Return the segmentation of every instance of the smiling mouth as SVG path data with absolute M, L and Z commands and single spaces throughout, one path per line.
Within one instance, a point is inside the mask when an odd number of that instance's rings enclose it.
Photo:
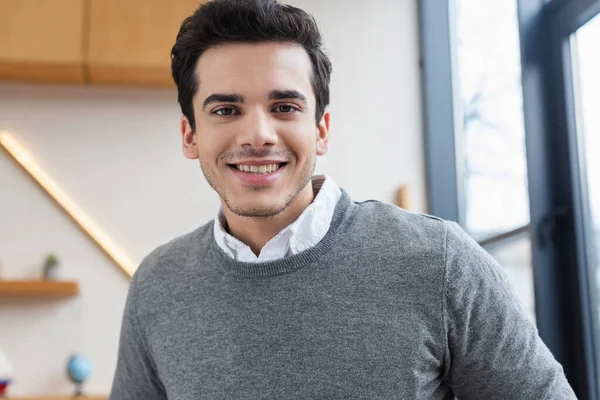
M 285 162 L 283 163 L 278 163 L 262 165 L 257 165 L 235 164 L 229 164 L 230 168 L 243 172 L 251 174 L 260 175 L 265 175 L 270 174 L 275 172 L 286 165 L 288 164 Z

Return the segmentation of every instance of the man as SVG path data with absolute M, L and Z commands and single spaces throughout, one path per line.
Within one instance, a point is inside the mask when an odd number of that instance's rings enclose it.
M 221 198 L 222 210 L 213 221 L 156 249 L 147 257 L 133 277 L 124 313 L 116 374 L 110 398 L 115 400 L 192 399 L 448 399 L 575 399 L 562 371 L 519 305 L 499 266 L 455 224 L 409 212 L 375 201 L 356 203 L 328 177 L 312 177 L 317 156 L 328 151 L 330 62 L 321 49 L 321 36 L 313 19 L 303 11 L 268 0 L 218 0 L 205 4 L 183 22 L 172 51 L 172 70 L 182 111 L 181 133 L 184 156 L 199 160 L 204 176 Z

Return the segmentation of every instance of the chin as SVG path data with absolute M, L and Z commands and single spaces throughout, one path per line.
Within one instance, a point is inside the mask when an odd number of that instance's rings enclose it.
M 236 204 L 228 205 L 228 208 L 235 214 L 239 216 L 248 217 L 253 217 L 257 218 L 262 217 L 271 217 L 276 215 L 283 211 L 286 208 L 287 204 L 275 205 L 270 205 L 260 204 L 252 205 L 247 203 L 245 204 Z
M 291 201 L 289 193 L 287 196 L 280 192 L 276 196 L 273 192 L 265 193 L 250 191 L 246 191 L 246 193 L 225 197 L 224 200 L 228 208 L 236 215 L 248 217 L 270 217 L 278 214 L 287 208 Z

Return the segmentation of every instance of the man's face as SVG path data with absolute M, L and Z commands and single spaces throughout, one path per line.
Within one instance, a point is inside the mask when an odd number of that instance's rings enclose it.
M 252 217 L 274 216 L 285 209 L 299 193 L 312 189 L 308 186 L 315 167 L 316 156 L 327 153 L 329 118 L 328 111 L 317 125 L 315 121 L 316 100 L 311 83 L 312 66 L 308 54 L 301 46 L 276 43 L 229 44 L 209 49 L 199 57 L 196 69 L 199 86 L 193 102 L 195 116 L 196 132 L 192 132 L 189 121 L 183 116 L 181 129 L 185 156 L 192 159 L 199 158 L 202 170 L 207 180 L 228 208 L 237 215 Z

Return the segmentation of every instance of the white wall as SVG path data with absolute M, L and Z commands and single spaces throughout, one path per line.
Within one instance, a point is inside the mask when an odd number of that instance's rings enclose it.
M 0 89 L 0 128 L 11 132 L 75 201 L 119 243 L 136 262 L 158 245 L 202 224 L 215 215 L 219 199 L 205 182 L 197 163 L 184 159 L 180 150 L 178 129 L 179 111 L 174 90 L 165 90 L 1 84 Z M 297 0 L 290 2 L 314 14 L 324 33 L 326 46 L 333 62 L 331 152 L 318 161 L 317 172 L 329 174 L 357 200 L 371 198 L 392 202 L 395 189 L 401 184 L 409 183 L 415 211 L 425 211 L 425 185 L 422 136 L 416 0 L 327 0 Z M 4 153 L 0 154 L 0 277 L 28 277 L 38 274 L 44 253 L 57 251 L 62 261 L 62 276 L 80 281 L 82 294 L 74 299 L 52 301 L 0 299 L 0 343 L 15 367 L 15 382 L 10 393 L 14 395 L 67 394 L 71 391 L 64 372 L 65 361 L 71 352 L 79 352 L 93 360 L 95 369 L 87 386 L 88 392 L 101 394 L 109 391 L 115 364 L 121 315 L 129 281 L 70 221 Z

